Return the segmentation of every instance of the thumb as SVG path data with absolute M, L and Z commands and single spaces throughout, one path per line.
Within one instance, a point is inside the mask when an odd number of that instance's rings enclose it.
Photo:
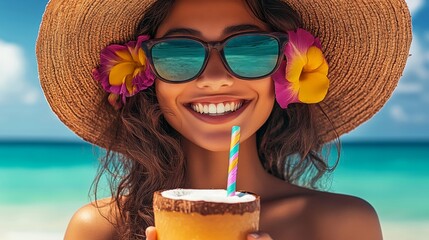
M 156 240 L 157 238 L 156 228 L 152 226 L 151 226 L 147 228 L 146 228 L 145 232 L 146 236 L 146 240 Z
M 249 234 L 247 238 L 247 240 L 274 240 L 266 233 L 259 232 L 255 232 L 250 234 Z

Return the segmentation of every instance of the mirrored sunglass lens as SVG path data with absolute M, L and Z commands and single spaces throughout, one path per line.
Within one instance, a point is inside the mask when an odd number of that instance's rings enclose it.
M 198 42 L 193 40 L 181 39 L 171 39 L 155 44 L 152 48 L 152 54 L 153 64 L 156 71 L 161 77 L 167 80 L 181 82 L 179 81 L 184 81 L 194 77 L 201 70 L 205 56 L 205 48 Z
M 279 54 L 279 43 L 274 37 L 266 35 L 258 35 L 246 35 L 234 37 L 227 41 L 224 50 L 225 58 L 229 66 L 234 73 L 240 76 L 248 78 L 258 78 L 271 73 L 276 66 Z

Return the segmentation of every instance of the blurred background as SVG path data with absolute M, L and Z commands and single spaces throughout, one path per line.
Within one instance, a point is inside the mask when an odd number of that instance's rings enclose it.
M 43 95 L 38 79 L 35 52 L 35 43 L 41 19 L 47 0 L 25 1 L 0 0 L 0 239 L 7 240 L 40 239 L 46 240 L 62 238 L 69 219 L 77 208 L 90 200 L 88 192 L 95 174 L 100 150 L 82 141 L 64 126 L 51 111 Z M 378 211 L 386 239 L 400 240 L 411 239 L 415 240 L 426 239 L 429 234 L 429 54 L 429 0 L 407 0 L 413 19 L 413 41 L 408 62 L 403 76 L 393 95 L 384 108 L 369 121 L 350 133 L 342 137 L 343 147 L 340 163 L 336 171 L 329 179 L 329 191 L 356 195 L 370 202 Z

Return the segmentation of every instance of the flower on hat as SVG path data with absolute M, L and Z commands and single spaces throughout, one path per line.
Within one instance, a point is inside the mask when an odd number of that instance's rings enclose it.
M 126 102 L 126 97 L 131 97 L 140 91 L 149 88 L 154 82 L 155 76 L 151 71 L 145 54 L 141 47 L 141 43 L 150 38 L 146 34 L 138 37 L 137 41 L 131 41 L 123 45 L 115 44 L 109 45 L 101 51 L 100 58 L 100 65 L 92 71 L 93 78 L 97 81 L 100 82 L 104 90 L 109 93 L 108 100 L 111 105 L 117 110 Z
M 303 29 L 298 29 L 295 31 L 288 31 L 289 40 L 285 47 L 284 52 L 287 61 L 282 61 L 280 68 L 272 75 L 275 85 L 275 92 L 277 101 L 282 108 L 286 108 L 291 103 L 308 103 L 308 104 L 321 102 L 325 97 L 327 93 L 329 85 L 329 80 L 327 76 L 328 72 L 328 65 L 321 50 L 321 45 L 319 39 L 314 37 L 311 33 Z

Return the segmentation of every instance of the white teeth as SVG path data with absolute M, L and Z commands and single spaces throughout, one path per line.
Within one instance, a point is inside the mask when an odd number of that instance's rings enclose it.
M 230 103 L 204 104 L 199 103 L 197 104 L 191 104 L 191 108 L 195 111 L 202 114 L 217 115 L 222 115 L 231 112 L 237 111 L 242 106 L 243 102 L 235 103 L 237 102 L 228 102 Z
M 210 114 L 214 114 L 218 112 L 216 112 L 217 110 L 216 105 L 214 104 L 209 104 L 209 112 Z
M 233 102 L 231 103 L 230 104 L 231 111 L 235 111 L 235 106 L 237 105 Z
M 227 111 L 231 111 L 231 108 L 229 103 L 226 103 L 224 107 L 224 111 L 229 112 Z
M 198 104 L 197 107 L 197 112 L 202 113 L 205 111 L 203 110 L 204 108 L 202 104 Z
M 217 104 L 216 109 L 216 110 L 218 114 L 226 112 L 225 111 L 225 109 L 224 104 L 221 103 Z

